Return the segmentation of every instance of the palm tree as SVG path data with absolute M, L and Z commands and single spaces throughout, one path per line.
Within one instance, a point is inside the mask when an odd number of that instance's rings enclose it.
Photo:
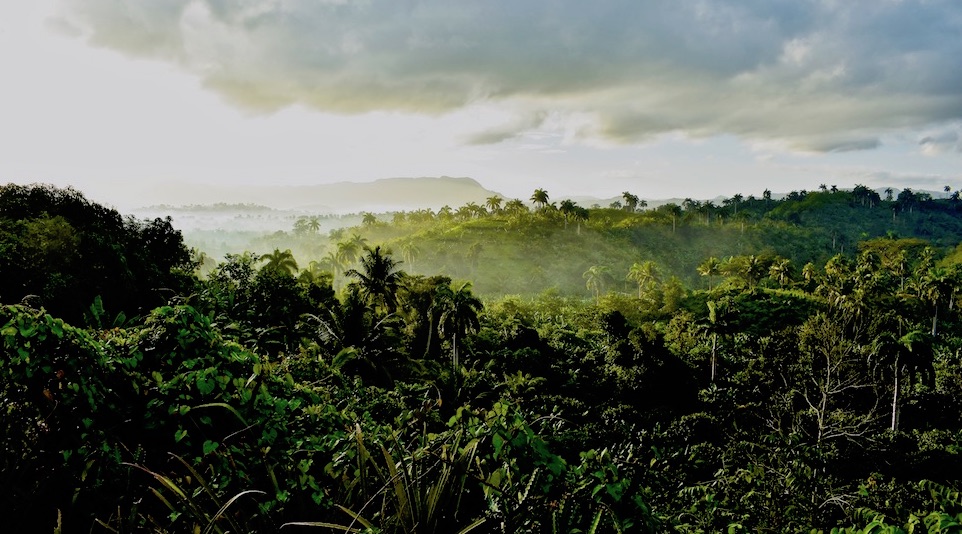
M 749 255 L 730 258 L 727 263 L 723 266 L 723 270 L 741 279 L 748 288 L 752 289 L 756 287 L 759 282 L 769 271 L 769 265 L 767 261 L 756 255 Z
M 415 241 L 411 240 L 404 243 L 401 248 L 402 256 L 406 264 L 413 266 L 414 262 L 420 254 L 421 252 Z
M 346 241 L 337 243 L 337 262 L 341 265 L 346 267 L 356 262 L 359 254 L 359 247 L 353 240 Z
M 547 204 L 549 200 L 549 197 L 547 193 L 544 189 L 540 188 L 536 189 L 531 197 L 531 201 L 539 208 L 544 208 Z
M 301 216 L 297 218 L 294 223 L 293 227 L 293 231 L 295 235 L 299 236 L 304 234 L 309 228 L 309 218 Z
M 951 277 L 948 270 L 942 267 L 932 267 L 927 270 L 916 279 L 912 285 L 916 296 L 920 301 L 925 302 L 931 305 L 933 312 L 931 324 L 931 336 L 937 335 L 937 328 L 939 305 L 945 296 L 951 293 Z
M 403 284 L 406 273 L 398 269 L 399 262 L 395 261 L 391 256 L 390 250 L 382 252 L 380 245 L 374 248 L 365 247 L 366 254 L 360 258 L 360 270 L 351 269 L 346 272 L 347 276 L 355 278 L 360 287 L 360 293 L 369 304 L 382 304 L 389 313 L 393 313 L 397 305 L 397 291 Z
M 493 213 L 499 213 L 501 210 L 502 198 L 499 196 L 492 196 L 487 198 L 485 204 L 489 210 Z
M 708 290 L 712 291 L 712 285 L 713 277 L 721 274 L 721 263 L 716 257 L 710 257 L 697 267 L 698 273 L 702 276 L 708 276 Z
M 600 299 L 601 292 L 605 289 L 606 285 L 612 278 L 610 268 L 606 266 L 594 265 L 583 273 L 583 277 L 586 281 L 586 288 L 590 290 L 594 293 L 596 299 Z
M 299 281 L 309 285 L 322 279 L 328 272 L 319 261 L 311 261 L 307 268 L 303 269 L 298 276 Z
M 363 212 L 362 225 L 366 227 L 370 227 L 376 225 L 378 221 L 377 217 L 372 213 L 368 212 Z
M 635 212 L 639 202 L 639 197 L 627 191 L 622 193 L 622 197 L 624 200 L 623 206 L 626 211 L 631 212 Z
M 676 227 L 676 223 L 677 219 L 682 215 L 682 207 L 677 204 L 673 203 L 668 203 L 659 208 L 670 214 L 672 221 L 672 233 L 675 233 Z
M 450 336 L 452 347 L 452 361 L 455 372 L 460 369 L 459 356 L 459 337 L 463 337 L 468 331 L 477 331 L 480 327 L 479 315 L 483 309 L 483 303 L 471 293 L 471 284 L 467 282 L 455 290 L 450 285 L 440 287 L 435 298 L 434 307 L 436 312 L 439 312 L 439 330 L 441 335 L 445 337 Z
M 466 221 L 472 218 L 474 213 L 472 209 L 469 205 L 460 206 L 455 212 L 454 216 L 457 220 Z
M 565 229 L 567 229 L 569 218 L 573 216 L 578 207 L 573 201 L 569 199 L 564 199 L 560 204 L 558 209 L 562 214 L 564 219 L 564 223 Z
M 307 226 L 310 231 L 315 234 L 319 232 L 321 226 L 320 217 L 316 216 L 312 216 L 308 218 Z
M 512 199 L 507 202 L 504 207 L 505 211 L 509 213 L 516 214 L 524 213 L 528 212 L 528 208 L 521 200 L 517 199 Z
M 263 269 L 294 276 L 292 275 L 297 272 L 298 268 L 297 264 L 290 249 L 283 251 L 275 248 L 273 252 L 260 257 L 259 260 L 267 262 Z
M 318 262 L 318 265 L 322 268 L 332 273 L 335 279 L 344 272 L 344 266 L 339 256 L 334 251 L 328 251 L 327 255 Z
M 792 282 L 791 263 L 789 259 L 783 258 L 779 258 L 772 263 L 769 269 L 769 277 L 777 283 L 783 288 L 790 284 Z
M 630 268 L 625 280 L 637 282 L 638 288 L 638 298 L 643 298 L 643 293 L 650 289 L 657 281 L 658 276 L 656 264 L 652 260 L 648 260 L 641 263 L 635 262 Z
M 576 205 L 576 208 L 572 215 L 577 224 L 577 234 L 580 235 L 581 223 L 586 222 L 589 218 L 589 210 Z
M 728 310 L 729 306 L 729 302 L 726 298 L 719 301 L 711 300 L 707 302 L 709 314 L 709 328 L 712 335 L 711 348 L 711 358 L 710 362 L 711 368 L 710 378 L 712 383 L 715 380 L 717 367 L 717 337 L 719 332 L 725 325 L 724 317 Z
M 710 224 L 710 217 L 717 207 L 712 201 L 706 201 L 699 206 L 699 210 L 705 214 L 706 220 L 706 225 Z

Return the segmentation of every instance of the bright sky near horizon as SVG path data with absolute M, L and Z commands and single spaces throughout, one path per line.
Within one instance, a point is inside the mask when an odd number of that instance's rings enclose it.
M 962 187 L 962 3 L 957 0 L 652 0 L 527 0 L 171 0 L 146 2 L 118 0 L 31 0 L 0 3 L 0 182 L 69 184 L 116 205 L 145 203 L 120 197 L 140 186 L 169 182 L 220 184 L 312 184 L 406 176 L 468 176 L 505 195 L 526 198 L 539 186 L 556 197 L 569 195 L 616 196 L 626 189 L 644 198 L 695 197 L 813 189 L 820 185 L 929 188 Z

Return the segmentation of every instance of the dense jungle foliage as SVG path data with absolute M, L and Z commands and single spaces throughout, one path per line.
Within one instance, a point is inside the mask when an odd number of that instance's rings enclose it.
M 291 251 L 229 255 L 209 272 L 194 274 L 199 261 L 167 220 L 135 221 L 88 201 L 77 191 L 7 185 L 0 189 L 0 332 L 4 344 L 0 364 L 0 497 L 9 531 L 182 532 L 344 531 L 349 532 L 958 532 L 962 523 L 962 362 L 958 290 L 962 285 L 958 197 L 936 200 L 904 191 L 889 201 L 868 190 L 799 192 L 782 200 L 748 199 L 705 210 L 697 203 L 638 212 L 639 199 L 626 193 L 624 206 L 589 209 L 563 203 L 553 210 L 543 189 L 531 197 L 537 208 L 492 199 L 486 215 L 402 214 L 389 224 L 365 215 L 362 226 L 335 236 L 330 261 L 300 269 Z M 524 276 L 570 276 L 553 291 L 481 298 L 467 279 L 498 257 L 506 243 L 559 244 L 540 272 L 501 281 L 508 288 L 524 288 Z M 471 251 L 480 235 L 492 236 L 461 272 L 431 271 L 459 250 Z M 620 251 L 625 264 L 595 262 L 597 249 Z M 310 239 L 312 220 L 299 222 L 298 239 Z

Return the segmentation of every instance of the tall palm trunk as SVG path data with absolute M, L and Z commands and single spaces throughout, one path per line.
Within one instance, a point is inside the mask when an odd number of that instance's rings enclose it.
M 712 332 L 711 339 L 711 381 L 714 382 L 715 380 L 715 349 L 717 346 L 718 336 L 718 332 Z
M 454 370 L 456 374 L 459 369 L 459 360 L 458 356 L 457 339 L 458 337 L 457 332 L 456 328 L 452 340 L 453 356 L 453 360 Z
M 897 408 L 898 404 L 899 386 L 899 374 L 900 376 L 898 361 L 898 355 L 896 355 L 894 374 L 894 385 L 892 402 L 891 423 L 891 430 L 893 431 L 897 430 L 898 419 L 897 417 L 898 413 Z

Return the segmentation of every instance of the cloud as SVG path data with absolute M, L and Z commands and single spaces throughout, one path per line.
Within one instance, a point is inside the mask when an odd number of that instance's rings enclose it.
M 518 115 L 508 122 L 482 130 L 466 136 L 465 141 L 469 144 L 476 145 L 495 144 L 510 139 L 515 138 L 525 133 L 537 128 L 543 124 L 547 118 L 547 113 L 543 112 L 535 112 L 525 115 Z
M 830 0 L 656 0 L 651 2 L 558 0 L 451 2 L 439 0 L 168 0 L 164 2 L 128 2 L 121 0 L 63 0 L 58 24 L 79 29 L 92 45 L 173 63 L 201 78 L 206 86 L 242 108 L 268 112 L 296 104 L 344 114 L 386 110 L 439 115 L 481 104 L 510 102 L 518 116 L 499 127 L 482 129 L 467 142 L 491 144 L 540 126 L 539 115 L 570 116 L 585 124 L 578 136 L 630 144 L 670 132 L 698 138 L 730 133 L 754 141 L 773 141 L 793 149 L 816 151 L 861 150 L 877 147 L 886 133 L 922 129 L 962 119 L 962 12 L 956 0 L 841 2 Z
M 922 148 L 922 152 L 928 155 L 933 155 L 951 152 L 962 153 L 962 140 L 957 130 L 945 130 L 939 132 L 930 134 L 923 137 L 919 140 L 919 144 Z

